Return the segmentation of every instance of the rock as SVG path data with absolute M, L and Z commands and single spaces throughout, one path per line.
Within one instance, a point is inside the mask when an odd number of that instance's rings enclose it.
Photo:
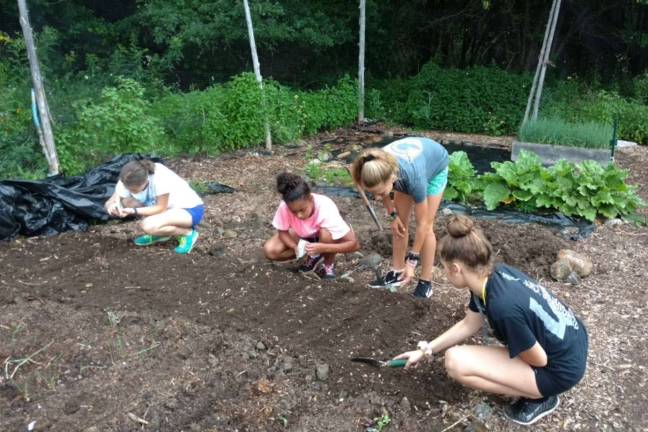
M 267 349 L 263 342 L 259 341 L 256 345 L 256 349 L 260 351 L 263 351 Z
M 332 160 L 333 158 L 333 156 L 330 151 L 322 150 L 318 152 L 317 157 L 320 162 L 327 162 Z
M 364 149 L 361 145 L 357 144 L 354 144 L 351 148 L 351 152 L 359 153 L 363 151 Z
M 635 142 L 622 140 L 617 140 L 616 147 L 619 148 L 635 147 L 639 145 Z
M 403 397 L 400 402 L 399 404 L 402 410 L 406 412 L 412 411 L 411 410 L 411 405 L 407 397 Z
M 356 281 L 350 276 L 345 274 L 340 277 L 340 280 L 342 280 L 346 281 L 350 283 L 354 283 Z
M 616 218 L 615 219 L 611 219 L 606 221 L 605 224 L 605 226 L 611 227 L 621 225 L 625 222 L 622 219 Z
M 565 281 L 568 276 L 573 272 L 573 270 L 569 261 L 565 259 L 560 259 L 552 264 L 550 270 L 551 275 L 555 280 L 560 282 Z
M 442 209 L 441 210 L 441 214 L 444 216 L 449 216 L 455 213 L 449 208 L 444 208 Z
M 316 375 L 317 379 L 321 381 L 325 381 L 328 379 L 329 373 L 329 365 L 324 363 L 320 363 L 322 364 L 317 364 L 316 369 Z
M 581 279 L 577 272 L 574 271 L 569 274 L 565 280 L 568 283 L 575 286 L 579 285 L 581 283 Z
M 394 137 L 394 135 L 393 131 L 389 130 L 385 131 L 384 130 L 383 137 L 386 139 L 390 139 Z
M 282 366 L 282 370 L 284 373 L 288 373 L 292 371 L 294 367 L 294 363 L 292 358 L 290 357 L 285 357 Z
M 477 420 L 486 421 L 491 417 L 493 413 L 493 409 L 488 403 L 484 402 L 479 402 L 473 409 L 473 414 Z
M 84 432 L 99 432 L 99 430 L 96 426 L 92 426 L 86 429 L 84 429 Z
M 339 160 L 343 160 L 347 158 L 347 157 L 351 155 L 351 151 L 346 151 L 337 155 L 337 159 Z
M 464 432 L 488 432 L 489 429 L 488 429 L 484 423 L 478 420 L 474 420 L 474 421 L 464 428 Z
M 593 265 L 591 260 L 587 256 L 578 253 L 572 250 L 564 249 L 559 251 L 558 255 L 558 259 L 566 259 L 570 264 L 573 270 L 577 272 L 580 277 L 587 277 L 592 271 Z
M 222 237 L 225 238 L 236 238 L 238 235 L 239 234 L 235 231 L 230 229 L 225 229 L 222 234 Z

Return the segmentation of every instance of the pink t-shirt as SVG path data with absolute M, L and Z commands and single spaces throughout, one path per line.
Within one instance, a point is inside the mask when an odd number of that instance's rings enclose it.
M 348 224 L 343 220 L 335 203 L 329 198 L 323 195 L 313 193 L 314 205 L 314 209 L 312 215 L 308 218 L 303 220 L 299 218 L 291 212 L 286 203 L 282 201 L 278 208 L 273 220 L 273 226 L 280 231 L 287 231 L 291 229 L 301 238 L 311 238 L 317 236 L 321 227 L 327 230 L 331 233 L 333 240 L 337 240 L 345 236 L 350 230 Z

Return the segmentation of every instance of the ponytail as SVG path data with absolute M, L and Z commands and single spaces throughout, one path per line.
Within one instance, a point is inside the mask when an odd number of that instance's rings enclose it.
M 352 165 L 351 170 L 352 177 L 355 184 L 363 188 L 372 188 L 390 180 L 393 175 L 397 175 L 398 171 L 398 164 L 396 158 L 389 153 L 381 149 L 369 149 L 364 151 L 361 155 L 356 158 Z

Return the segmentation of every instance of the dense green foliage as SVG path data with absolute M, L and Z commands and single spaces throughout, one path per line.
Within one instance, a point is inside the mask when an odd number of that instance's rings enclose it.
M 431 63 L 424 66 L 420 73 L 411 78 L 378 82 L 376 86 L 381 89 L 388 119 L 420 129 L 432 129 L 460 131 L 470 133 L 485 133 L 495 135 L 509 134 L 516 130 L 523 115 L 532 78 L 526 74 L 507 73 L 501 69 L 480 67 L 463 70 L 455 69 L 443 69 Z
M 558 118 L 543 118 L 545 119 L 532 120 L 525 123 L 521 126 L 518 135 L 519 140 L 525 142 L 601 149 L 609 148 L 613 137 L 613 129 L 611 124 L 606 125 L 592 122 L 570 123 Z
M 536 155 L 524 151 L 516 162 L 492 163 L 493 171 L 470 178 L 469 174 L 475 172 L 465 153 L 457 156 L 458 152 L 453 154 L 445 198 L 450 200 L 465 201 L 467 196 L 474 194 L 473 202 L 482 202 L 489 211 L 504 206 L 527 212 L 535 212 L 548 210 L 593 221 L 598 217 L 612 218 L 634 214 L 639 207 L 645 205 L 637 195 L 635 187 L 626 184 L 627 172 L 610 165 L 603 167 L 592 160 L 576 164 L 562 161 L 549 168 L 544 167 Z M 463 195 L 459 195 L 456 191 L 462 191 Z

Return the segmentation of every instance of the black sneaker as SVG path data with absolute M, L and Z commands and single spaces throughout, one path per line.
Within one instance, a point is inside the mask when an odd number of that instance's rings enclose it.
M 413 294 L 416 298 L 426 299 L 431 297 L 433 292 L 432 286 L 430 281 L 420 280 L 419 281 L 416 288 Z
M 318 255 L 316 256 L 307 256 L 300 268 L 297 270 L 301 273 L 306 273 L 314 271 L 322 260 L 323 260 L 323 256 L 322 255 Z
M 326 265 L 328 264 L 323 264 L 316 272 L 316 273 L 321 279 L 326 280 L 332 280 L 336 278 L 336 276 L 334 268 L 334 264 Z
M 551 396 L 541 399 L 531 399 L 521 398 L 515 403 L 504 408 L 504 414 L 509 420 L 522 425 L 531 425 L 552 412 L 557 409 L 560 403 L 560 400 L 558 396 Z
M 378 278 L 374 281 L 368 285 L 372 288 L 395 288 L 400 286 L 401 284 L 400 278 L 403 272 L 396 272 L 392 270 L 386 274 L 384 278 Z

